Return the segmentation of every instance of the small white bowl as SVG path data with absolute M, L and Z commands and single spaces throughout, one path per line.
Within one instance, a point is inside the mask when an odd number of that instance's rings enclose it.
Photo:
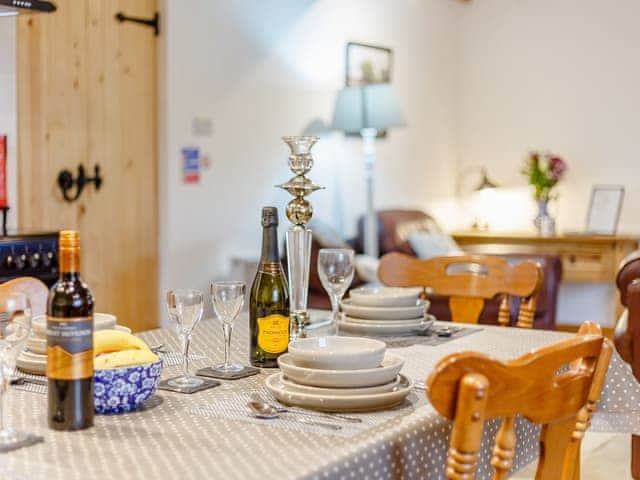
M 360 306 L 371 307 L 415 307 L 418 297 L 423 290 L 420 288 L 406 288 L 384 287 L 361 287 L 350 291 L 350 297 L 353 303 Z
M 325 336 L 301 339 L 291 342 L 288 349 L 294 363 L 300 367 L 330 370 L 352 370 L 376 368 L 380 365 L 384 357 L 386 346 L 384 342 L 368 338 L 358 337 Z

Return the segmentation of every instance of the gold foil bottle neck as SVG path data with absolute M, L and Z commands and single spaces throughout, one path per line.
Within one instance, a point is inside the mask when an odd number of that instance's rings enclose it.
M 59 232 L 59 248 L 79 248 L 80 246 L 79 232 L 74 230 L 64 230 Z
M 61 273 L 78 272 L 80 267 L 80 245 L 79 232 L 74 230 L 64 230 L 59 232 L 59 270 Z

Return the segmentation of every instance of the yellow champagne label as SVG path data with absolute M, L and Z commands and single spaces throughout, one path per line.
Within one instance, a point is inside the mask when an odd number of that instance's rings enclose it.
M 277 314 L 273 314 L 266 317 L 260 317 L 257 319 L 258 329 L 257 344 L 262 350 L 268 353 L 281 353 L 287 350 L 289 341 L 289 318 L 285 316 Z

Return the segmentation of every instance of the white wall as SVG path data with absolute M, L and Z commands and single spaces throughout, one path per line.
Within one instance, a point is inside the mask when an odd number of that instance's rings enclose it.
M 161 289 L 183 287 L 205 288 L 209 280 L 227 276 L 232 255 L 258 256 L 260 237 L 260 207 L 272 204 L 280 207 L 282 231 L 288 227 L 282 211 L 290 197 L 272 186 L 291 177 L 286 165 L 287 149 L 280 139 L 282 135 L 302 133 L 311 121 L 331 122 L 335 94 L 344 82 L 344 47 L 348 40 L 391 46 L 395 53 L 393 79 L 403 103 L 407 127 L 391 131 L 389 138 L 378 142 L 377 206 L 412 206 L 432 208 L 446 216 L 453 192 L 455 163 L 454 116 L 456 33 L 456 14 L 462 6 L 457 2 L 445 0 L 352 0 L 345 2 L 330 0 L 180 0 L 165 0 L 162 5 L 163 33 L 160 39 L 160 85 L 161 219 Z M 365 209 L 360 141 L 326 133 L 315 149 L 316 163 L 310 177 L 328 189 L 312 194 L 315 215 L 347 236 L 354 234 L 356 217 Z M 197 187 L 182 184 L 180 176 L 180 148 L 185 145 L 197 145 L 211 155 L 213 166 Z M 193 116 L 207 116 L 213 119 L 213 137 L 193 137 L 189 130 Z
M 14 17 L 0 17 L 0 134 L 6 134 L 8 138 L 7 167 L 7 177 L 8 201 L 11 208 L 8 219 L 8 224 L 11 228 L 16 225 L 17 211 L 17 165 L 16 148 L 17 144 L 16 85 L 16 23 Z
M 523 202 L 529 201 L 524 179 L 518 172 L 529 149 L 549 149 L 563 156 L 569 163 L 568 177 L 558 190 L 560 197 L 554 208 L 561 230 L 574 230 L 584 228 L 591 186 L 595 183 L 624 184 L 627 190 L 620 226 L 620 231 L 640 233 L 640 58 L 638 51 L 640 35 L 636 20 L 640 17 L 640 3 L 634 0 L 620 0 L 612 3 L 599 0 L 481 0 L 460 9 L 457 142 L 461 169 L 474 164 L 486 165 L 494 180 L 511 187 L 522 185 Z M 528 215 L 521 216 L 513 209 L 514 221 L 525 218 L 528 226 Z
M 471 3 L 460 11 L 457 104 L 457 140 L 459 163 L 462 172 L 470 165 L 485 165 L 495 180 L 509 187 L 509 201 L 500 203 L 510 207 L 500 212 L 503 228 L 531 228 L 532 208 L 530 193 L 519 171 L 529 149 L 550 149 L 564 157 L 569 163 L 568 177 L 558 190 L 560 197 L 553 209 L 561 230 L 578 230 L 584 228 L 591 186 L 596 183 L 624 184 L 626 195 L 619 229 L 624 232 L 640 233 L 640 60 L 638 53 L 640 37 L 637 21 L 640 16 L 640 3 L 634 0 L 605 1 L 599 0 L 483 0 Z M 559 309 L 559 320 L 575 322 L 592 319 L 612 324 L 611 307 L 615 293 L 612 286 L 585 288 L 572 285 L 563 287 Z

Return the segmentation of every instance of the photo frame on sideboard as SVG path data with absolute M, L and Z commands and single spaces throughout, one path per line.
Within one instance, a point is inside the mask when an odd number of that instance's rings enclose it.
M 592 189 L 589 209 L 587 219 L 586 229 L 587 233 L 605 235 L 616 235 L 625 192 L 624 186 L 620 185 L 595 185 Z

